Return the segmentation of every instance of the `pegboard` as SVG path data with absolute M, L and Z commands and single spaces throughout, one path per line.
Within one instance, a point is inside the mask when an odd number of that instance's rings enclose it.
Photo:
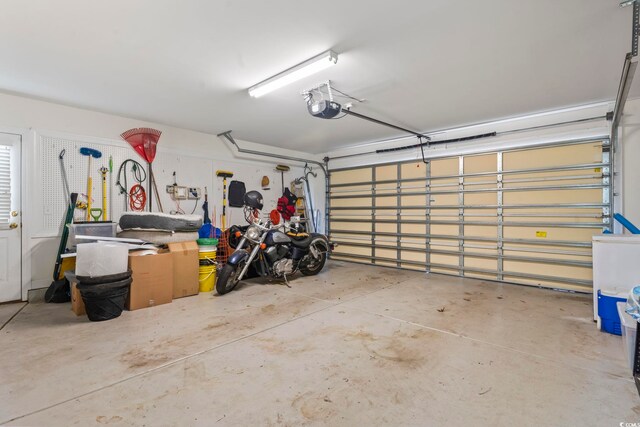
M 112 187 L 109 186 L 109 174 L 107 174 L 107 189 L 109 199 L 113 194 L 113 221 L 118 221 L 125 209 L 124 195 L 120 195 L 116 185 L 118 169 L 126 159 L 136 160 L 146 168 L 145 162 L 123 141 L 114 141 L 88 137 L 51 135 L 43 132 L 37 136 L 35 153 L 38 169 L 34 174 L 35 182 L 32 201 L 34 216 L 34 225 L 32 237 L 52 237 L 60 234 L 67 205 L 59 156 L 61 150 L 66 149 L 64 159 L 70 191 L 86 195 L 88 159 L 79 152 L 81 146 L 99 150 L 103 154 L 100 159 L 92 159 L 93 207 L 102 208 L 102 188 L 100 166 L 108 167 L 109 156 L 113 157 Z M 238 161 L 214 158 L 216 153 L 212 151 L 211 158 L 191 156 L 164 149 L 161 139 L 153 166 L 154 175 L 165 214 L 176 209 L 176 204 L 166 192 L 166 185 L 172 184 L 174 170 L 179 185 L 191 187 L 208 188 L 210 212 L 212 219 L 219 227 L 222 210 L 222 178 L 216 177 L 215 171 L 219 169 L 230 170 L 235 175 L 227 181 L 236 180 L 245 182 L 247 191 L 258 190 L 263 194 L 265 205 L 263 210 L 266 214 L 277 206 L 277 199 L 281 194 L 281 176 L 274 168 L 275 164 L 258 161 Z M 180 208 L 189 215 L 195 208 L 194 214 L 202 215 L 203 198 L 197 201 L 193 200 L 180 201 Z M 227 224 L 242 224 L 243 220 L 242 208 L 227 208 Z M 291 165 L 291 171 L 284 173 L 285 186 L 302 174 L 302 168 Z M 260 182 L 263 176 L 268 176 L 271 182 L 269 190 L 261 189 Z M 74 220 L 84 220 L 84 210 L 76 209 Z M 153 195 L 153 211 L 159 212 L 157 201 Z M 129 171 L 129 187 L 133 186 L 132 175 Z M 218 218 L 213 218 L 214 205 Z M 146 181 L 143 185 L 147 189 Z
M 109 198 L 118 193 L 115 189 L 115 183 L 118 169 L 121 163 L 128 158 L 133 158 L 131 149 L 124 146 L 112 145 L 79 139 L 73 139 L 44 135 L 39 135 L 37 143 L 37 159 L 39 166 L 40 177 L 36 179 L 35 190 L 40 193 L 39 202 L 40 206 L 34 210 L 41 213 L 39 225 L 35 234 L 40 236 L 57 235 L 63 222 L 68 202 L 65 195 L 61 164 L 59 158 L 61 151 L 65 149 L 64 160 L 70 191 L 79 193 L 79 200 L 86 201 L 86 197 L 80 196 L 87 194 L 88 158 L 80 154 L 80 147 L 87 147 L 96 149 L 103 154 L 99 159 L 92 158 L 92 167 L 91 174 L 93 182 L 92 189 L 93 207 L 102 208 L 102 179 L 99 170 L 103 166 L 108 168 L 109 156 L 113 158 L 112 188 L 109 187 L 109 173 L 107 173 L 107 193 Z M 124 208 L 118 197 L 113 203 L 113 213 L 114 219 L 118 219 Z M 74 220 L 84 220 L 84 210 L 77 209 L 74 216 Z

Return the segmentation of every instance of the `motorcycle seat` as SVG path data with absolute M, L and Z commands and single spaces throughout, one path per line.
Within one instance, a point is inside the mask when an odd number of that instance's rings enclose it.
M 296 247 L 301 248 L 308 248 L 312 240 L 312 236 L 307 236 L 305 237 L 292 237 L 291 240 L 291 244 Z

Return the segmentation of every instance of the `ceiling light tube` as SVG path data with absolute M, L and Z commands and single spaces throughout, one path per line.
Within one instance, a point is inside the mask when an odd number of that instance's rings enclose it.
M 338 59 L 338 54 L 331 50 L 325 52 L 269 78 L 255 85 L 248 89 L 249 96 L 257 98 L 287 85 L 311 75 L 336 64 Z

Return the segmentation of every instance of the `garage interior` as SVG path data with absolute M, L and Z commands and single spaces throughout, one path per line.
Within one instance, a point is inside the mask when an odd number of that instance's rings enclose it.
M 447 2 L 330 2 L 318 5 L 288 0 L 269 2 L 31 2 L 6 4 L 0 17 L 0 51 L 4 57 L 0 85 L 0 425 L 595 425 L 636 425 L 640 420 L 640 341 L 636 337 L 640 315 L 640 194 L 640 79 L 637 75 L 640 0 L 606 0 Z

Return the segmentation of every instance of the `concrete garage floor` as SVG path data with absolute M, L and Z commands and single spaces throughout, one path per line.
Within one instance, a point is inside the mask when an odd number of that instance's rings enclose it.
M 610 426 L 640 421 L 640 400 L 627 368 L 619 337 L 600 333 L 591 320 L 591 297 L 482 281 L 335 262 L 316 278 L 297 277 L 287 286 L 249 281 L 238 290 L 222 297 L 203 294 L 146 310 L 124 313 L 119 319 L 95 324 L 72 314 L 68 305 L 29 304 L 0 331 L 0 423 L 12 425 L 313 425 L 563 425 Z

